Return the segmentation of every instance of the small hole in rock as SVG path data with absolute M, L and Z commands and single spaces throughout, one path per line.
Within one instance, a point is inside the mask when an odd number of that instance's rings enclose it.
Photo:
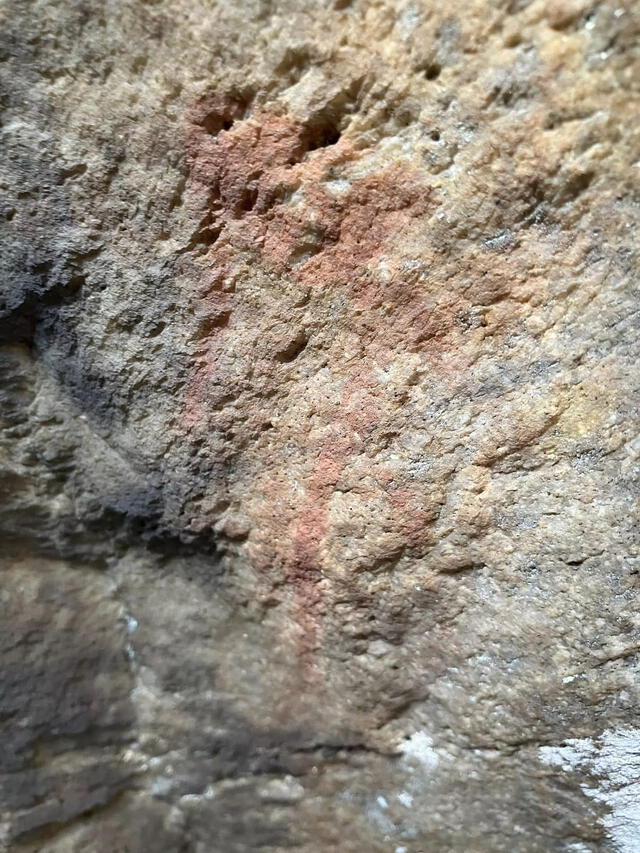
M 163 331 L 166 326 L 166 323 L 162 321 L 159 321 L 148 330 L 147 335 L 148 338 L 152 338 L 158 336 Z
M 213 136 L 217 135 L 222 131 L 229 131 L 234 125 L 236 121 L 244 117 L 246 110 L 246 103 L 238 101 L 226 106 L 225 108 L 212 110 L 201 119 L 199 123 L 207 133 Z
M 309 123 L 300 136 L 299 144 L 296 151 L 289 162 L 293 164 L 300 162 L 307 153 L 326 147 L 332 146 L 339 142 L 341 135 L 338 118 L 334 116 L 317 117 L 317 118 Z
M 248 185 L 243 188 L 241 197 L 238 206 L 238 214 L 246 213 L 251 211 L 254 208 L 258 198 L 258 187 L 254 185 Z
M 310 137 L 307 151 L 317 150 L 317 149 L 334 145 L 339 141 L 341 133 L 336 126 L 331 124 L 327 124 L 317 129 Z
M 425 70 L 424 75 L 427 80 L 435 80 L 440 76 L 442 69 L 441 65 L 437 63 L 432 63 L 427 66 Z
M 308 339 L 302 332 L 285 347 L 276 353 L 276 360 L 281 363 L 289 363 L 295 360 L 303 351 L 307 347 Z
M 205 224 L 199 231 L 195 233 L 192 239 L 192 244 L 195 246 L 211 246 L 215 244 L 222 230 L 221 226 L 212 224 Z
M 430 134 L 430 138 L 434 141 L 438 141 L 441 139 L 441 135 L 439 131 L 435 130 L 433 130 Z

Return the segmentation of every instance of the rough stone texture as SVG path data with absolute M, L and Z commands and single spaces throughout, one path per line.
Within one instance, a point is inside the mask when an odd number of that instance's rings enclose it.
M 16 853 L 281 853 L 636 853 L 640 849 L 637 571 L 638 346 L 636 269 L 640 220 L 640 2 L 578 0 L 208 0 L 7 0 L 2 10 L 2 312 L 0 322 L 2 609 L 2 839 Z

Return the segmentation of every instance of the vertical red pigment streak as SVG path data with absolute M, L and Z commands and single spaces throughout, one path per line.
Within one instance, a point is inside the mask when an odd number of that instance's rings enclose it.
M 181 419 L 181 425 L 188 433 L 192 433 L 200 428 L 205 428 L 207 420 L 207 403 L 211 385 L 215 378 L 217 358 L 223 348 L 223 342 L 226 335 L 226 323 L 230 311 L 219 309 L 218 314 L 214 314 L 207 324 L 210 327 L 202 332 L 207 336 L 199 343 L 199 348 L 186 390 Z M 227 304 L 225 299 L 223 305 Z
M 311 474 L 306 484 L 306 495 L 299 513 L 292 526 L 292 536 L 294 549 L 293 562 L 288 574 L 294 589 L 294 620 L 301 634 L 298 646 L 298 655 L 303 664 L 306 677 L 312 677 L 315 667 L 315 651 L 321 642 L 322 614 L 325 603 L 319 584 L 322 578 L 320 549 L 329 527 L 328 506 L 333 492 L 350 460 L 363 445 L 362 434 L 373 426 L 379 414 L 379 403 L 369 389 L 371 377 L 364 370 L 349 380 L 342 397 L 340 411 L 344 414 L 334 423 L 334 434 L 323 442 Z
M 294 590 L 293 618 L 301 633 L 298 645 L 298 654 L 308 677 L 314 670 L 314 653 L 321 641 L 321 620 L 324 603 L 321 591 L 317 586 L 324 576 L 319 568 L 320 558 L 319 550 L 328 528 L 328 505 L 333 489 L 337 483 L 349 459 L 356 450 L 357 443 L 354 438 L 338 435 L 325 441 L 314 464 L 313 470 L 306 485 L 306 495 L 299 513 L 293 524 L 292 534 L 293 544 L 293 562 L 287 574 Z
M 383 254 L 390 239 L 431 207 L 431 192 L 399 165 L 352 181 L 345 195 L 336 198 L 323 187 L 331 168 L 347 164 L 355 154 L 346 137 L 318 148 L 313 142 L 314 129 L 294 118 L 267 112 L 245 119 L 247 102 L 240 96 L 211 95 L 197 103 L 186 119 L 185 144 L 190 167 L 189 198 L 197 224 L 196 242 L 205 243 L 211 283 L 201 301 L 202 315 L 212 320 L 202 337 L 206 342 L 194 368 L 186 393 L 183 423 L 189 433 L 205 427 L 215 407 L 216 380 L 222 387 L 225 376 L 215 376 L 232 307 L 222 289 L 239 249 L 257 254 L 263 266 L 313 287 L 342 289 L 357 307 L 372 309 L 391 301 L 402 328 L 387 330 L 388 346 L 393 350 L 396 332 L 415 337 L 415 326 L 428 325 L 429 317 L 422 318 L 418 290 L 397 285 L 390 288 L 367 268 Z M 314 669 L 314 651 L 320 644 L 323 607 L 321 548 L 329 530 L 329 503 L 337 483 L 378 416 L 380 407 L 372 390 L 378 384 L 362 372 L 350 379 L 332 435 L 324 441 L 305 485 L 306 495 L 290 529 L 293 554 L 286 555 L 288 579 L 293 589 L 293 618 L 301 634 L 298 651 L 308 674 Z M 310 244 L 315 248 L 314 256 L 298 264 L 300 249 Z M 287 199 L 299 188 L 305 205 L 290 205 Z M 395 501 L 403 502 L 406 496 L 398 494 Z

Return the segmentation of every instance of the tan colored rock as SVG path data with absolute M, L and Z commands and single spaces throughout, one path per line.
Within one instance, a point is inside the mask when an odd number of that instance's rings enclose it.
M 639 3 L 511 2 L 278 2 L 37 3 L 28 10 L 12 0 L 5 13 L 2 209 L 6 240 L 0 359 L 4 380 L 0 519 L 5 555 L 8 610 L 7 668 L 38 662 L 9 718 L 7 786 L 2 818 L 8 845 L 17 850 L 242 853 L 249 850 L 426 853 L 629 853 L 640 846 L 640 821 L 627 802 L 639 780 L 620 769 L 638 729 L 636 578 L 637 337 Z M 67 674 L 80 685 L 83 726 L 74 728 L 75 705 L 55 698 Z M 28 708 L 56 706 L 49 721 Z

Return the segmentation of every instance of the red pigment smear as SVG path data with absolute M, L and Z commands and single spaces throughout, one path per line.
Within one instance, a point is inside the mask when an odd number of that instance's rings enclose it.
M 331 496 L 351 458 L 361 450 L 364 435 L 374 426 L 380 414 L 381 402 L 366 386 L 377 388 L 369 374 L 363 369 L 349 379 L 338 408 L 341 413 L 332 425 L 332 433 L 322 444 L 311 473 L 305 484 L 305 496 L 298 514 L 291 526 L 293 547 L 293 564 L 287 574 L 294 590 L 294 618 L 299 630 L 298 655 L 302 662 L 307 679 L 313 676 L 315 651 L 322 641 L 322 612 L 325 604 L 317 583 L 324 577 L 319 567 L 321 561 L 320 548 L 328 530 L 328 513 Z
M 297 516 L 292 524 L 293 562 L 288 569 L 288 577 L 294 591 L 293 618 L 298 628 L 297 651 L 307 678 L 313 676 L 315 651 L 322 641 L 322 613 L 324 605 L 323 597 L 318 585 L 323 576 L 318 568 L 319 550 L 327 532 L 328 516 L 328 503 L 334 488 L 349 459 L 358 448 L 358 442 L 349 435 L 340 435 L 340 431 L 336 428 L 335 435 L 324 443 L 316 460 L 311 475 L 305 484 L 306 494 Z
M 314 129 L 295 118 L 266 112 L 243 121 L 246 102 L 240 97 L 211 96 L 197 104 L 186 118 L 185 141 L 190 170 L 187 204 L 199 225 L 195 237 L 204 235 L 211 243 L 206 256 L 208 271 L 206 287 L 201 288 L 203 313 L 214 310 L 213 291 L 222 290 L 234 261 L 241 252 L 256 257 L 261 266 L 311 287 L 343 290 L 357 308 L 386 308 L 393 319 L 385 325 L 385 348 L 391 353 L 400 342 L 407 349 L 420 349 L 448 335 L 453 326 L 454 305 L 425 308 L 422 293 L 410 271 L 395 272 L 391 282 L 383 282 L 368 269 L 414 218 L 423 216 L 432 207 L 431 190 L 420 184 L 416 176 L 396 165 L 353 181 L 345 193 L 336 197 L 323 186 L 332 168 L 343 166 L 360 155 L 344 137 L 334 144 L 310 152 Z M 195 393 L 187 393 L 190 425 L 198 422 L 205 382 L 199 379 Z M 209 365 L 209 377 L 216 371 L 217 347 L 201 356 Z M 227 294 L 229 317 L 233 316 L 233 294 Z M 298 206 L 289 201 L 295 191 L 303 197 Z
M 213 388 L 225 383 L 218 366 L 225 344 L 226 326 L 233 322 L 234 294 L 222 291 L 239 252 L 257 254 L 261 265 L 312 287 L 342 290 L 358 308 L 375 308 L 390 302 L 394 310 L 393 329 L 385 338 L 386 351 L 394 349 L 394 335 L 419 348 L 424 340 L 444 335 L 451 329 L 451 314 L 435 319 L 421 304 L 419 292 L 407 279 L 381 283 L 366 267 L 383 256 L 387 246 L 416 217 L 424 216 L 431 204 L 430 193 L 414 176 L 395 166 L 353 181 L 345 193 L 336 197 L 322 186 L 332 167 L 346 164 L 358 154 L 344 138 L 309 155 L 314 129 L 294 118 L 267 112 L 245 120 L 246 101 L 239 97 L 212 96 L 197 104 L 186 119 L 185 139 L 190 175 L 187 203 L 198 226 L 194 239 L 205 241 L 208 274 L 200 289 L 204 328 L 199 352 L 186 395 L 183 424 L 187 431 L 207 428 Z M 367 388 L 378 384 L 361 373 L 350 379 L 331 437 L 324 441 L 305 486 L 306 495 L 291 528 L 293 552 L 286 572 L 294 591 L 293 617 L 299 629 L 298 655 L 309 672 L 313 666 L 313 653 L 321 641 L 323 598 L 319 585 L 320 550 L 327 533 L 329 499 L 348 462 L 360 449 L 363 435 L 375 423 L 381 405 Z M 412 505 L 408 490 L 397 490 L 390 500 L 398 510 Z M 294 192 L 300 192 L 304 203 L 295 206 L 288 201 Z M 420 518 L 416 513 L 415 529 L 407 530 L 409 538 L 416 536 Z

